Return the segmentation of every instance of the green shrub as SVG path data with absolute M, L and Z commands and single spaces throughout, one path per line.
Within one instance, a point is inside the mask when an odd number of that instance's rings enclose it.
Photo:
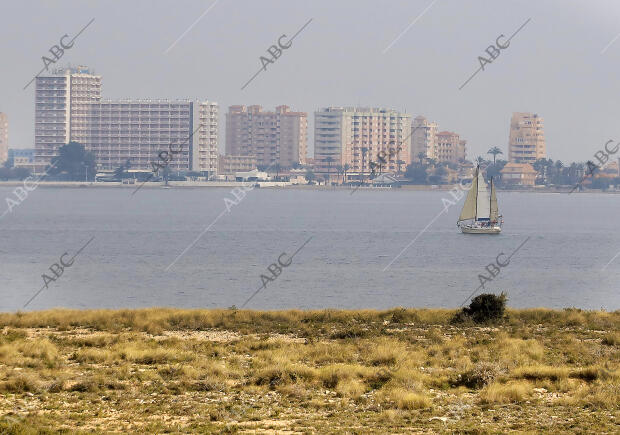
M 469 306 L 464 308 L 456 314 L 452 320 L 455 323 L 461 323 L 470 319 L 471 320 L 476 323 L 485 323 L 500 320 L 504 316 L 507 298 L 505 293 L 502 292 L 499 296 L 492 294 L 482 294 L 473 298 Z

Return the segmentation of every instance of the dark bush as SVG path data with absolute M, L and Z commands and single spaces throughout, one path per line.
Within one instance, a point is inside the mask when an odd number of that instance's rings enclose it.
M 369 335 L 369 331 L 358 325 L 346 325 L 343 329 L 337 330 L 330 335 L 330 339 L 348 339 L 361 338 L 365 337 Z
M 397 308 L 392 311 L 391 323 L 405 323 L 406 319 L 406 309 L 404 308 Z
M 505 311 L 507 297 L 505 293 L 502 292 L 499 296 L 492 294 L 482 294 L 474 297 L 469 306 L 464 308 L 456 314 L 454 318 L 452 319 L 453 323 L 460 323 L 469 320 L 471 320 L 476 323 L 485 323 L 495 321 L 503 318 Z

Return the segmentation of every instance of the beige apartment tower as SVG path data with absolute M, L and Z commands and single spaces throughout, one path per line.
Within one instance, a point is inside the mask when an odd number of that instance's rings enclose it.
M 3 165 L 8 159 L 8 116 L 4 113 L 0 112 L 0 165 Z
M 546 158 L 546 148 L 544 136 L 544 132 L 543 119 L 536 114 L 516 112 L 512 116 L 510 125 L 509 144 L 509 161 L 515 163 L 534 163 L 537 159 Z
M 233 156 L 249 156 L 256 157 L 256 165 L 267 166 L 278 164 L 282 167 L 290 167 L 306 163 L 307 145 L 307 112 L 291 112 L 288 106 L 283 105 L 276 107 L 275 112 L 263 112 L 261 106 L 253 105 L 248 107 L 241 105 L 230 106 L 226 118 L 226 139 L 225 154 Z
M 315 147 L 314 152 L 315 172 L 324 173 L 330 172 L 331 176 L 336 176 L 336 167 L 348 165 L 351 176 L 365 177 L 371 174 L 373 166 L 371 163 L 380 164 L 379 154 L 382 150 L 388 157 L 392 149 L 392 158 L 383 165 L 383 172 L 395 172 L 400 168 L 402 172 L 411 161 L 411 115 L 384 108 L 342 107 L 328 107 L 315 112 Z
M 439 162 L 447 162 L 458 163 L 464 161 L 466 158 L 466 141 L 460 139 L 460 137 L 457 133 L 446 131 L 437 134 L 437 139 L 434 158 Z
M 436 151 L 438 127 L 437 123 L 428 121 L 424 116 L 418 116 L 412 121 L 411 136 L 411 161 L 414 162 L 419 161 L 422 153 L 425 158 L 434 159 L 436 158 L 435 152 Z

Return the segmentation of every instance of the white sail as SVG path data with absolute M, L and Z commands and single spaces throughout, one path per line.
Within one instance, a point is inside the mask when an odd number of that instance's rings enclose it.
M 476 219 L 490 219 L 490 199 L 486 183 L 482 174 L 482 171 L 478 170 L 478 181 L 477 186 L 478 186 L 476 214 Z
M 463 233 L 474 234 L 499 234 L 501 231 L 501 223 L 498 208 L 495 186 L 492 177 L 490 181 L 490 193 L 480 169 L 481 168 L 477 167 L 472 182 L 472 186 L 467 196 L 464 206 L 457 224 Z M 464 224 L 460 221 L 474 219 L 474 222 Z
M 499 217 L 499 212 L 495 188 L 492 178 L 491 180 L 491 189 L 490 210 L 490 220 L 493 222 L 497 222 Z
M 458 221 L 474 219 L 476 215 L 476 201 L 478 180 L 476 176 L 473 178 L 471 187 L 468 193 L 462 210 Z

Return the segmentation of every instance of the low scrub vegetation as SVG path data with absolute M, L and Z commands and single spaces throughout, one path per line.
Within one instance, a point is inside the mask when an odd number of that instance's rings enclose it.
M 33 313 L 0 314 L 0 433 L 66 433 L 93 432 L 154 433 L 294 431 L 312 433 L 401 433 L 412 429 L 429 432 L 492 433 L 539 431 L 561 433 L 571 432 L 612 433 L 617 426 L 620 398 L 619 342 L 620 312 L 569 310 L 503 310 L 484 298 L 471 305 L 463 322 L 454 323 L 455 311 L 398 309 L 379 311 L 272 311 L 147 309 L 132 311 L 89 311 L 55 310 Z
M 469 306 L 464 308 L 454 316 L 453 321 L 455 323 L 461 323 L 469 321 L 473 321 L 475 323 L 483 323 L 496 322 L 503 319 L 506 308 L 506 304 L 507 298 L 505 293 L 501 293 L 499 296 L 492 294 L 482 294 L 473 298 Z

